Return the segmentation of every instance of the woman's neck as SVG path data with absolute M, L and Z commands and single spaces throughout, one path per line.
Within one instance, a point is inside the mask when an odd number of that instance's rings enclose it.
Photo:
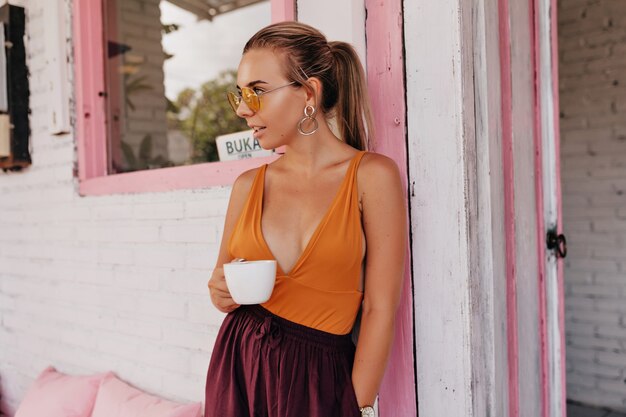
M 313 175 L 323 169 L 341 162 L 351 157 L 356 151 L 355 149 L 345 143 L 335 136 L 326 123 L 320 123 L 320 127 L 317 133 L 310 136 L 299 136 L 288 145 L 285 146 L 285 153 L 280 159 L 280 164 L 286 169 L 298 171 L 308 176 Z

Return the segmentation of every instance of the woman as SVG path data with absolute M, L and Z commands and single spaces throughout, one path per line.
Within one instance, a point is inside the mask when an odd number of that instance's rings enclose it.
M 217 337 L 207 377 L 205 417 L 267 416 L 272 417 L 373 417 L 373 406 L 388 359 L 402 282 L 407 227 L 404 195 L 397 166 L 388 157 L 364 151 L 372 127 L 364 74 L 355 50 L 344 42 L 329 42 L 315 28 L 296 22 L 283 22 L 263 28 L 246 43 L 237 76 L 238 92 L 228 95 L 233 109 L 246 120 L 263 149 L 285 148 L 284 155 L 272 163 L 244 173 L 234 182 L 217 263 L 209 283 L 212 303 L 221 311 L 228 313 Z M 235 258 L 277 260 L 277 277 L 271 300 L 259 306 L 238 306 L 229 295 L 221 265 Z M 360 309 L 361 318 L 358 342 L 355 350 L 350 333 Z

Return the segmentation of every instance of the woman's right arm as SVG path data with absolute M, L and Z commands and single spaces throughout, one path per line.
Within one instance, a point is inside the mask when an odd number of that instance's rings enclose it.
M 228 313 L 240 306 L 234 302 L 227 288 L 223 271 L 223 264 L 232 261 L 228 251 L 228 244 L 231 235 L 236 223 L 239 218 L 244 206 L 258 168 L 244 172 L 239 176 L 233 185 L 225 220 L 224 228 L 217 261 L 208 284 L 211 300 L 215 307 L 221 312 Z

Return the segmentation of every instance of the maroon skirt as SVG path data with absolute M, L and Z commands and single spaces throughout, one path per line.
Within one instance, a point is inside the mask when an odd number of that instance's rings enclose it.
M 240 307 L 227 315 L 219 331 L 210 362 L 207 377 L 204 417 L 361 417 L 351 380 L 351 374 L 355 348 L 350 335 L 336 335 L 297 324 L 277 316 L 259 305 Z

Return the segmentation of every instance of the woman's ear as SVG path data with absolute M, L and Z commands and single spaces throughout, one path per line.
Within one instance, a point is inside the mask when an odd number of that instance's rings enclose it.
M 311 105 L 317 107 L 319 101 L 321 101 L 322 89 L 322 84 L 320 80 L 316 77 L 309 77 L 307 80 L 307 85 L 304 86 L 306 93 L 306 101 L 307 105 Z

